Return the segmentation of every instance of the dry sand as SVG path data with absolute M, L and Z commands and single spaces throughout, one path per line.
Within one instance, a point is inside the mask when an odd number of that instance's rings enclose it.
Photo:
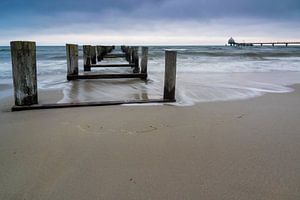
M 43 199 L 60 200 L 123 199 L 176 199 L 241 200 L 245 199 L 300 200 L 300 86 L 294 86 L 295 92 L 287 94 L 269 94 L 253 99 L 238 101 L 203 103 L 190 107 L 162 106 L 113 106 L 14 112 L 8 112 L 11 99 L 1 102 L 0 128 L 0 199 L 27 200 Z M 42 95 L 41 101 L 59 99 L 61 94 L 53 92 L 49 96 Z

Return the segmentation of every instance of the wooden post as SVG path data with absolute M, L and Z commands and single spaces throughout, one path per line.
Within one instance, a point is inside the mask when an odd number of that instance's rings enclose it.
M 175 100 L 175 95 L 176 77 L 176 62 L 177 52 L 175 51 L 166 51 L 165 54 L 165 71 L 164 90 L 164 99 L 167 100 Z
M 15 106 L 20 106 L 38 104 L 37 82 L 36 59 L 36 46 L 35 42 L 15 41 L 10 42 L 11 48 L 12 67 L 13 77 L 15 102 Z
M 91 71 L 91 66 L 90 68 L 91 62 L 91 45 L 85 45 L 83 46 L 83 50 L 84 66 L 84 71 Z
M 126 59 L 130 64 L 131 62 L 131 49 L 132 51 L 131 47 L 127 46 L 129 47 L 126 47 Z
M 96 46 L 92 46 L 90 47 L 91 49 L 91 62 L 92 64 L 96 64 L 97 62 L 96 50 Z
M 126 53 L 125 50 L 126 46 L 125 45 L 121 45 L 121 48 L 122 52 Z
M 142 47 L 142 51 L 141 64 L 141 73 L 147 74 L 147 70 L 148 56 L 148 47 Z M 146 78 L 144 79 L 147 79 L 147 75 Z
M 67 63 L 67 79 L 70 80 L 69 77 L 71 75 L 78 75 L 78 45 L 74 44 L 66 44 Z
M 133 47 L 129 47 L 128 50 L 128 61 L 129 63 L 133 63 L 133 58 L 132 60 L 133 56 Z
M 97 59 L 99 63 L 103 58 L 102 59 L 103 47 L 101 46 L 97 46 Z
M 133 56 L 133 60 L 134 66 L 133 73 L 138 73 L 140 72 L 139 63 L 139 62 L 138 47 L 133 47 L 133 54 L 132 58 Z
M 106 46 L 107 51 L 106 49 L 107 53 L 109 53 L 111 52 L 111 46 Z
M 111 53 L 114 48 L 114 46 L 107 46 L 107 52 L 110 53 Z

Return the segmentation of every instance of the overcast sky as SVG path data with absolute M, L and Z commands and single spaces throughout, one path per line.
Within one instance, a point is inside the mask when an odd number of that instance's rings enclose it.
M 203 44 L 225 44 L 229 37 L 233 36 L 237 41 L 265 41 L 300 40 L 300 0 L 106 0 L 0 0 L 0 45 L 8 45 L 10 40 L 32 40 L 41 45 L 71 43 L 112 44 L 190 44 L 194 45 Z

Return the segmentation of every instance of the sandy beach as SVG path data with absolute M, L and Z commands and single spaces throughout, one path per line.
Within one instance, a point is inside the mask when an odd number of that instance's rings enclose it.
M 72 200 L 109 199 L 221 199 L 227 200 L 240 199 L 279 199 L 300 199 L 300 134 L 300 85 L 295 85 L 295 92 L 283 94 L 268 94 L 253 99 L 234 101 L 203 103 L 187 107 L 169 106 L 117 106 L 25 111 L 12 113 L 8 110 L 12 104 L 12 98 L 1 101 L 0 166 L 0 199 L 58 199 Z M 40 93 L 40 102 L 60 100 L 62 93 L 53 91 L 47 94 Z
M 101 1 L 97 0 L 74 1 L 68 0 L 27 0 L 0 0 L 0 73 L 0 200 L 300 200 L 300 0 L 277 1 L 271 0 L 226 0 L 148 0 L 144 1 L 130 0 Z

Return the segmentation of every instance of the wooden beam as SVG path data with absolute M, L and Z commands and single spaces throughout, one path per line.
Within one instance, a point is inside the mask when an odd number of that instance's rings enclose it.
M 123 105 L 124 104 L 139 104 L 158 103 L 170 103 L 175 102 L 175 100 L 155 99 L 149 99 L 147 100 L 135 100 L 115 101 L 106 101 L 92 102 L 88 102 L 68 103 L 64 103 L 44 104 L 39 104 L 28 106 L 13 106 L 11 110 L 14 111 L 34 110 L 45 109 L 51 109 L 64 108 L 79 107 L 83 107 L 102 106 Z
M 134 64 L 99 64 L 95 65 L 91 65 L 90 67 L 132 67 L 136 65 Z
M 36 58 L 36 42 L 17 41 L 13 41 L 10 43 L 11 49 L 12 68 L 13 76 L 14 89 L 15 105 L 20 106 L 36 104 L 38 103 L 37 81 Z
M 147 75 L 148 74 L 134 73 L 132 74 L 88 74 L 76 75 L 72 75 L 68 76 L 68 80 L 86 79 L 114 79 L 131 78 L 139 78 L 144 79 Z
M 127 55 L 125 54 L 107 54 L 103 57 L 106 58 L 123 58 Z

